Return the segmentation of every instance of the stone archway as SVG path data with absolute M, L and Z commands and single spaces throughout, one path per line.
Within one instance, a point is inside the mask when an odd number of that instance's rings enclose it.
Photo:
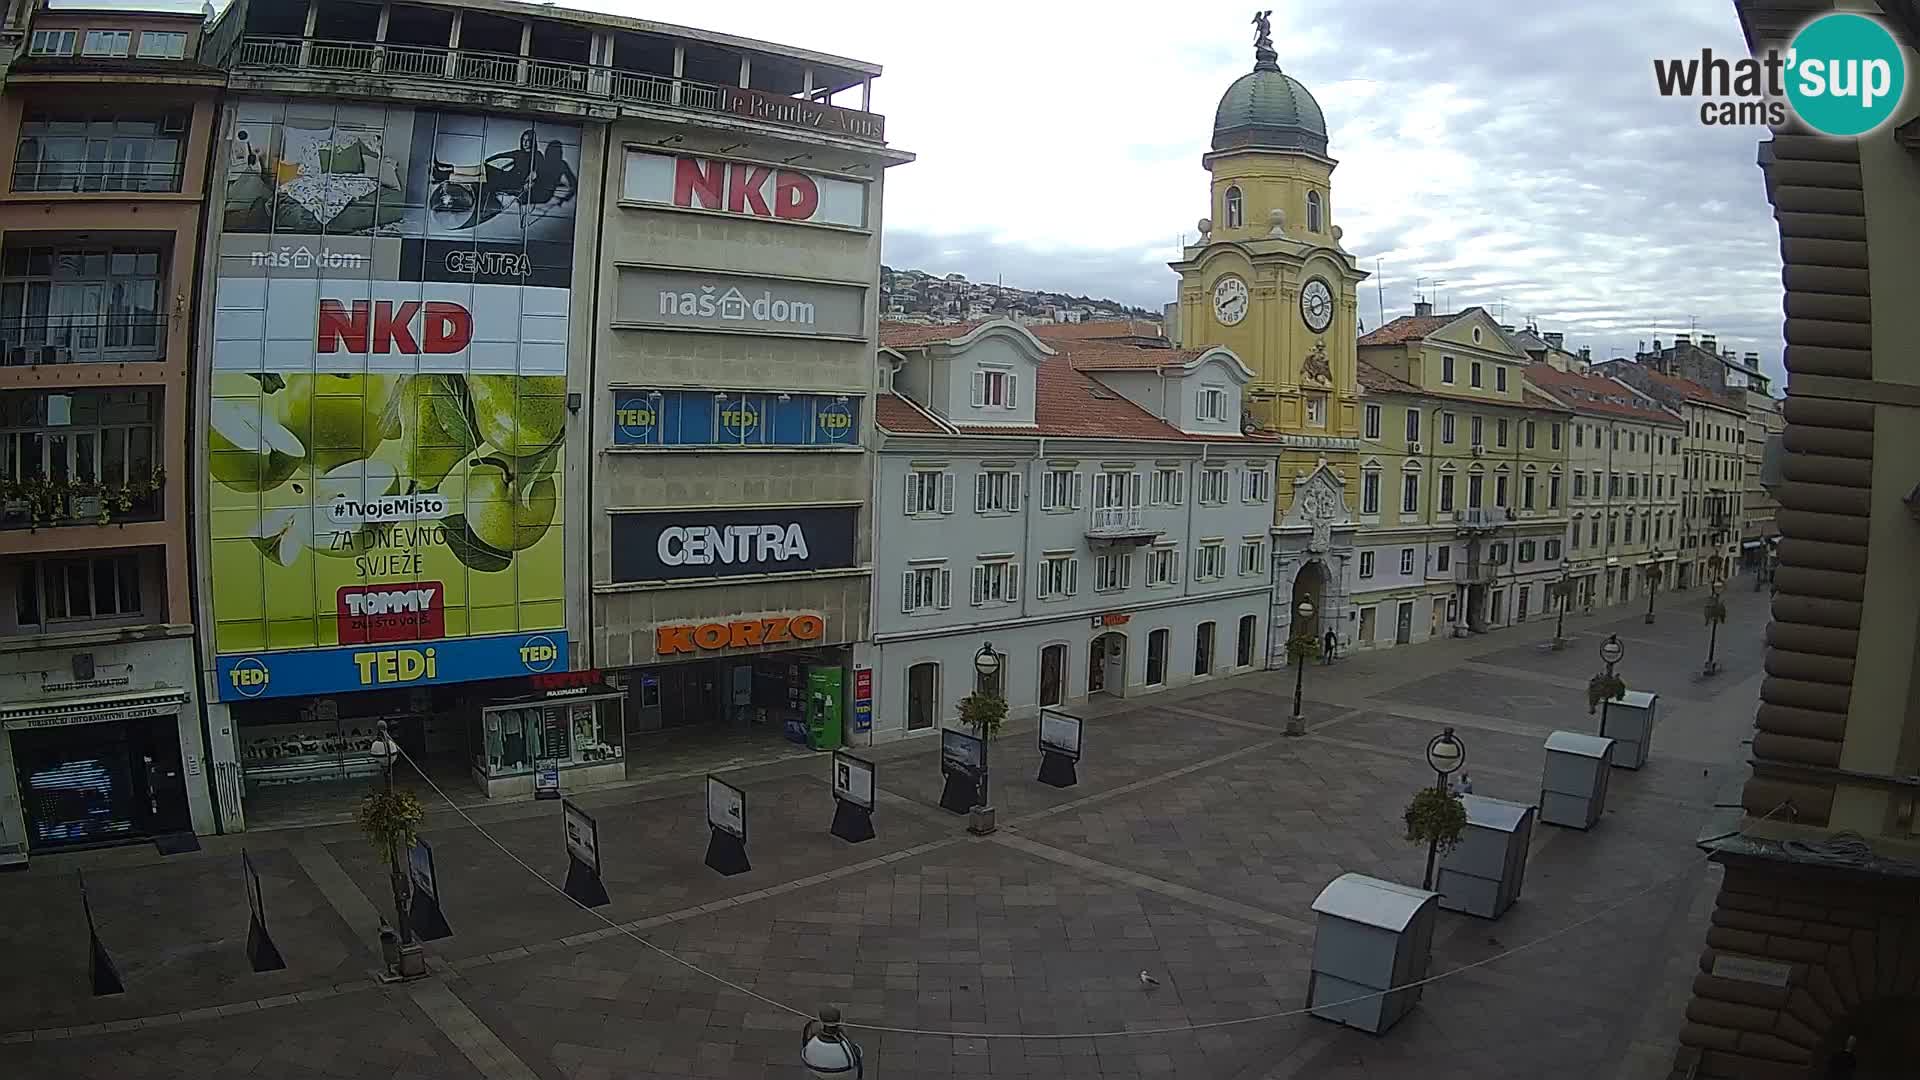
M 1329 614 L 1327 610 L 1329 575 L 1325 565 L 1320 559 L 1312 559 L 1301 566 L 1294 578 L 1289 612 L 1293 635 L 1304 633 L 1318 641 L 1324 633 L 1325 620 Z M 1298 614 L 1300 604 L 1303 600 L 1313 603 L 1314 614 L 1303 623 Z

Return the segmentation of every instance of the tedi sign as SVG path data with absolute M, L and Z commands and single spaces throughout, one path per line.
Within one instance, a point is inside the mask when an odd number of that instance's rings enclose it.
M 725 577 L 843 568 L 856 565 L 855 530 L 859 508 L 850 506 L 755 510 L 675 511 L 617 514 L 612 519 L 613 577 L 620 582 Z
M 660 205 L 679 209 L 722 213 L 790 223 L 865 228 L 867 184 L 765 164 L 683 155 L 663 155 L 630 148 L 627 152 L 622 192 L 625 201 Z

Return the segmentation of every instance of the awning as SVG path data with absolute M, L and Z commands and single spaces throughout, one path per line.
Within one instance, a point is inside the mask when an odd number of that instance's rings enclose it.
M 11 730 L 35 729 L 176 715 L 187 698 L 187 691 L 179 688 L 160 688 L 151 690 L 80 697 L 48 698 L 33 702 L 15 702 L 0 704 L 0 729 Z

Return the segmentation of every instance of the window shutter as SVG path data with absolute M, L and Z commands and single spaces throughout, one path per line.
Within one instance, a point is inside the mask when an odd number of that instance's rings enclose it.
M 1131 558 L 1130 553 L 1119 556 L 1120 562 L 1120 586 L 1124 589 L 1130 587 Z M 1135 473 L 1136 480 L 1139 475 Z
M 1077 593 L 1077 576 L 1078 558 L 1070 558 L 1067 563 L 1066 584 L 1066 594 L 1071 597 Z
M 1050 596 L 1049 587 L 1048 561 L 1043 558 L 1040 563 L 1041 575 L 1036 590 L 1036 598 L 1045 599 Z
M 975 475 L 975 513 L 982 513 L 986 511 L 987 507 L 988 473 L 980 472 Z
M 972 374 L 971 404 L 975 407 L 983 407 L 985 400 L 985 372 L 976 369 Z
M 1020 510 L 1022 490 L 1023 473 L 1016 471 L 1008 474 L 1008 510 Z
M 911 517 L 918 509 L 918 501 L 916 497 L 919 490 L 919 473 L 909 471 L 904 479 L 903 513 Z
M 954 509 L 953 475 L 949 472 L 942 471 L 939 475 L 940 499 L 940 512 L 944 514 L 951 514 Z
M 914 571 L 908 570 L 903 572 L 903 583 L 901 608 L 903 615 L 913 612 L 916 606 L 915 587 L 916 575 Z
M 980 606 L 983 601 L 985 587 L 986 569 L 985 565 L 975 565 L 972 569 L 971 602 L 973 606 Z
M 1141 491 L 1142 487 L 1142 474 L 1136 471 L 1129 474 L 1129 493 L 1128 506 L 1135 507 L 1142 505 Z
M 1005 377 L 1005 398 L 1004 407 L 1011 410 L 1017 408 L 1017 373 L 1007 373 Z
M 1019 600 L 1020 564 L 1013 562 L 1006 567 L 1007 595 L 1008 600 Z
M 1071 487 L 1071 508 L 1076 509 L 1081 508 L 1083 500 L 1083 475 L 1077 472 L 1072 474 Z
M 1177 583 L 1180 579 L 1180 572 L 1181 566 L 1177 547 L 1168 561 L 1168 575 L 1167 579 L 1169 583 Z
M 950 608 L 951 578 L 951 570 L 943 567 L 939 570 L 938 593 L 938 607 L 942 609 Z
M 1172 501 L 1175 506 L 1184 504 L 1184 467 L 1173 474 L 1173 497 Z

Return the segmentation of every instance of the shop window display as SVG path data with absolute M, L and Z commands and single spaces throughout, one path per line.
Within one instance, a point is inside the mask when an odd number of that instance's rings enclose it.
M 483 715 L 483 756 L 479 767 L 491 778 L 531 772 L 549 762 L 563 767 L 620 761 L 623 757 L 620 704 L 617 699 L 586 702 L 539 702 L 488 709 Z

